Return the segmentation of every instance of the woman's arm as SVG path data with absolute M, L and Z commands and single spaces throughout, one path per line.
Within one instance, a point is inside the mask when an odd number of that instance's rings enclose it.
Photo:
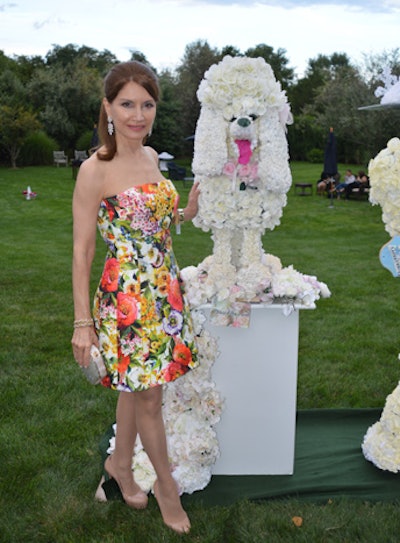
M 187 206 L 182 209 L 182 213 L 184 221 L 188 221 L 193 219 L 197 215 L 198 209 L 198 200 L 200 193 L 199 182 L 195 182 L 192 187 L 189 194 L 188 199 Z
M 90 298 L 90 279 L 92 264 L 95 252 L 96 240 L 97 217 L 101 196 L 102 188 L 98 176 L 96 181 L 96 164 L 88 160 L 81 165 L 73 196 L 73 248 L 72 279 L 74 310 L 74 330 L 72 340 L 73 353 L 76 360 L 80 365 L 85 366 L 89 365 L 90 348 L 93 343 L 99 345 L 92 321 Z

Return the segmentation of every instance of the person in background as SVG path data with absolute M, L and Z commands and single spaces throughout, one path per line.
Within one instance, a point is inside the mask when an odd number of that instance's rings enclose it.
M 335 190 L 336 182 L 335 177 L 332 176 L 323 171 L 320 178 L 317 182 L 317 194 L 323 195 L 326 192 L 329 194 L 334 192 Z
M 359 182 L 359 187 L 361 191 L 363 191 L 370 186 L 369 182 L 369 178 L 367 174 L 363 171 L 360 171 L 358 174 L 357 179 Z
M 336 186 L 337 196 L 339 199 L 341 193 L 345 192 L 346 186 L 356 181 L 356 179 L 354 175 L 351 170 L 352 169 L 347 169 L 345 173 L 344 180 L 342 183 L 340 183 Z
M 330 179 L 329 175 L 325 172 L 323 171 L 321 174 L 320 178 L 317 182 L 317 194 L 324 194 L 327 189 L 329 182 L 330 184 Z
M 73 293 L 75 318 L 72 345 L 74 357 L 80 366 L 88 366 L 92 343 L 100 348 L 108 373 L 101 384 L 119 392 L 116 411 L 116 439 L 114 453 L 105 460 L 104 476 L 117 484 L 126 504 L 136 510 L 147 507 L 148 498 L 135 481 L 132 469 L 132 460 L 135 442 L 138 434 L 158 477 L 153 489 L 165 524 L 178 533 L 190 531 L 190 521 L 181 504 L 178 489 L 169 465 L 166 438 L 162 415 L 162 386 L 186 374 L 198 365 L 194 333 L 189 308 L 185 299 L 173 250 L 170 229 L 176 220 L 183 222 L 193 219 L 197 213 L 199 192 L 198 183 L 193 184 L 185 209 L 177 209 L 178 196 L 172 183 L 159 172 L 157 152 L 144 144 L 155 122 L 159 91 L 158 80 L 152 70 L 140 62 L 132 61 L 115 65 L 104 79 L 104 95 L 98 124 L 101 146 L 80 168 L 73 197 Z M 90 273 L 95 252 L 96 224 L 108 248 L 103 272 L 96 292 L 92 317 L 89 296 Z M 105 486 L 100 486 L 97 495 L 106 499 Z
M 359 171 L 355 180 L 352 182 L 346 185 L 345 190 L 346 195 L 346 199 L 349 199 L 350 195 L 353 190 L 354 189 L 358 189 L 359 193 L 363 193 L 365 189 L 369 187 L 369 179 L 367 175 L 364 171 Z

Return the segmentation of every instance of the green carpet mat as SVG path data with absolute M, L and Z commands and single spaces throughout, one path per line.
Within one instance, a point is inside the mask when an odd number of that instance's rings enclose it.
M 261 500 L 284 498 L 294 498 L 316 502 L 325 502 L 331 498 L 346 497 L 371 501 L 395 501 L 400 499 L 400 475 L 380 470 L 364 458 L 361 448 L 363 438 L 369 426 L 379 420 L 382 410 L 375 409 L 299 410 L 297 417 L 294 475 L 247 476 L 213 476 L 209 485 L 203 490 L 190 495 L 184 495 L 182 501 L 187 504 L 201 502 L 205 505 L 228 505 L 240 499 Z M 101 448 L 104 454 L 104 443 L 108 442 L 103 438 Z

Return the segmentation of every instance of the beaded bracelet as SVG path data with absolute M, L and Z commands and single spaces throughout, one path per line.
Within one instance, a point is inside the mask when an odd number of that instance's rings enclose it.
M 93 319 L 81 319 L 79 320 L 75 320 L 73 324 L 74 329 L 76 328 L 93 326 Z

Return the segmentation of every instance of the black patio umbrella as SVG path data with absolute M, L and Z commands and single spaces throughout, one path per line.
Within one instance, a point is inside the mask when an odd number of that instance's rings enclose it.
M 337 165 L 337 158 L 336 139 L 332 128 L 330 128 L 324 154 L 324 171 L 328 176 L 333 177 L 338 174 Z
M 325 149 L 324 156 L 324 171 L 328 176 L 328 181 L 327 188 L 329 192 L 330 203 L 330 207 L 333 208 L 333 202 L 335 182 L 335 176 L 337 176 L 337 157 L 336 140 L 332 126 L 329 131 L 328 138 Z

